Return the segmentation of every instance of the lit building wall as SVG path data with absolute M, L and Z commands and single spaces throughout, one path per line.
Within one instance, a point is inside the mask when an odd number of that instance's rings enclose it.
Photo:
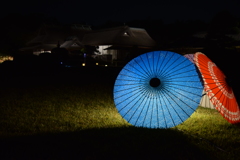
M 101 45 L 100 47 L 99 45 L 98 51 L 99 51 L 101 55 L 109 55 L 109 51 L 108 50 L 104 50 L 107 48 L 111 46 L 112 45 Z
M 117 59 L 117 52 L 119 51 L 115 50 L 105 50 L 110 47 L 112 46 L 110 45 L 101 45 L 98 47 L 98 51 L 100 52 L 99 56 L 109 56 L 110 55 L 111 56 L 111 60 L 113 60 Z

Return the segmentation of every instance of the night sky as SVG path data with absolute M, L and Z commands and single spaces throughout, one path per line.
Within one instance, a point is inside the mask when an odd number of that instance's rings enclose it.
M 77 23 L 84 22 L 91 25 L 95 25 L 102 24 L 109 20 L 114 21 L 126 22 L 131 20 L 154 19 L 159 19 L 166 23 L 171 23 L 177 20 L 202 20 L 207 22 L 211 20 L 214 15 L 219 12 L 223 10 L 227 10 L 231 12 L 234 16 L 240 17 L 240 0 L 221 0 L 217 1 L 205 0 L 198 1 L 188 0 L 182 0 L 154 1 L 149 0 L 147 1 L 124 1 L 126 0 L 118 1 L 106 1 L 102 0 L 94 1 L 87 0 L 83 1 L 77 0 L 41 0 L 29 1 L 24 0 L 15 2 L 11 1 L 5 1 L 1 4 L 0 15 L 0 19 L 10 13 L 19 13 L 23 14 L 40 13 L 46 14 L 48 16 L 56 18 L 61 22 L 66 23 Z

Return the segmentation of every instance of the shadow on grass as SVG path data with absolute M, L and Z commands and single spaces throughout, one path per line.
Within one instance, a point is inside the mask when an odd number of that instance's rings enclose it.
M 211 159 L 211 157 L 189 142 L 186 136 L 181 133 L 182 132 L 166 129 L 150 129 L 130 127 L 128 128 L 119 128 L 97 129 L 92 129 L 66 133 L 42 134 L 30 136 L 24 136 L 0 139 L 1 150 L 0 153 L 2 159 L 112 159 L 110 160 L 117 159 L 192 159 L 190 160 L 199 159 Z

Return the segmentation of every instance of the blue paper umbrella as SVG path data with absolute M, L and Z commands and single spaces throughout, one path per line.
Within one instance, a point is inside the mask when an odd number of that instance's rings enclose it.
M 131 124 L 138 127 L 155 128 L 171 128 L 183 122 L 190 117 L 191 114 L 195 111 L 199 104 L 201 97 L 203 88 L 194 64 L 185 57 L 176 53 L 167 51 L 155 51 L 143 54 L 133 59 L 127 64 L 123 68 L 118 75 L 114 85 L 114 102 L 118 111 L 124 119 L 128 121 Z

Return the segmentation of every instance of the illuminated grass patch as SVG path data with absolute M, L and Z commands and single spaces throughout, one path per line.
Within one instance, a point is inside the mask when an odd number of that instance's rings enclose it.
M 55 88 L 53 87 L 29 88 L 24 90 L 20 89 L 15 89 L 13 94 L 12 92 L 4 95 L 1 99 L 1 124 L 0 126 L 2 135 L 17 134 L 15 135 L 28 134 L 33 134 L 41 132 L 56 132 L 73 131 L 81 129 L 99 128 L 118 127 L 127 126 L 129 125 L 118 113 L 113 103 L 111 95 L 111 89 L 107 89 L 101 86 L 88 86 L 81 86 L 77 87 L 73 86 L 63 86 Z
M 215 110 L 199 107 L 192 116 L 183 123 L 173 128 L 167 129 L 150 129 L 133 127 L 122 118 L 114 105 L 112 94 L 114 79 L 100 75 L 98 79 L 91 79 L 81 80 L 82 77 L 75 79 L 73 77 L 62 79 L 48 77 L 40 78 L 48 80 L 44 82 L 40 80 L 34 84 L 27 83 L 33 81 L 33 77 L 22 77 L 18 78 L 17 84 L 2 87 L 0 91 L 0 146 L 5 148 L 1 153 L 11 155 L 9 159 L 21 158 L 26 159 L 58 159 L 74 159 L 76 155 L 84 159 L 122 159 L 127 156 L 130 159 L 152 159 L 157 156 L 161 156 L 170 159 L 225 159 L 234 160 L 240 158 L 240 128 L 229 123 Z M 28 154 L 24 154 L 27 150 Z

